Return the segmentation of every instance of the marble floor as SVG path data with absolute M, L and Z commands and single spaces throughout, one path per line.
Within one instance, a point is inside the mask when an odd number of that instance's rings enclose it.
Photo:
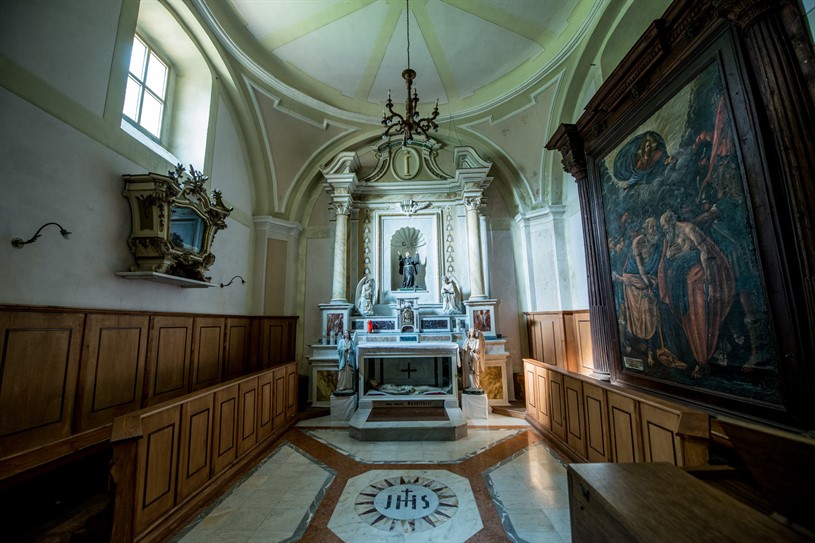
M 349 437 L 347 424 L 334 422 L 328 417 L 305 420 L 287 433 L 268 457 L 173 539 L 174 543 L 253 543 L 281 541 L 422 543 L 493 542 L 567 543 L 571 542 L 565 465 L 524 420 L 492 414 L 487 419 L 468 425 L 468 436 L 455 442 L 360 442 Z

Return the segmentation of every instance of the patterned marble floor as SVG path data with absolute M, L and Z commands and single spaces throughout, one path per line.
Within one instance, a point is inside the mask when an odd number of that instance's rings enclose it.
M 347 427 L 326 417 L 304 421 L 287 433 L 268 457 L 174 539 L 175 543 L 253 543 L 282 541 L 337 542 L 472 543 L 504 541 L 539 543 L 571 543 L 565 466 L 524 420 L 491 414 L 488 420 L 469 426 L 467 438 L 452 442 L 359 442 L 349 437 Z

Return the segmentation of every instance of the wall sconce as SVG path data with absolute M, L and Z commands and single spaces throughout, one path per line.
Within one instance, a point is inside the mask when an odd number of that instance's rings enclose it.
M 236 275 L 227 283 L 226 284 L 222 283 L 220 283 L 220 288 L 223 288 L 231 285 L 235 279 L 240 279 L 241 283 L 242 284 L 246 284 L 246 282 L 240 275 Z
M 60 228 L 60 233 L 65 239 L 69 239 L 71 233 L 65 229 L 57 223 L 53 222 L 49 222 L 40 227 L 34 235 L 34 236 L 29 239 L 25 241 L 20 238 L 16 238 L 12 239 L 11 244 L 16 248 L 20 249 L 24 247 L 24 245 L 32 243 L 36 241 L 40 236 L 40 232 L 46 227 L 50 225 L 54 225 Z

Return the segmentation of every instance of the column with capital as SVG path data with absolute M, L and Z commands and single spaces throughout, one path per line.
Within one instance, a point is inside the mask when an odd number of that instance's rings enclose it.
M 331 302 L 347 302 L 346 295 L 348 219 L 351 209 L 350 197 L 348 202 L 335 202 L 332 206 L 332 210 L 335 212 L 336 220 L 332 288 Z
M 486 297 L 484 288 L 483 269 L 480 234 L 480 218 L 479 209 L 481 205 L 481 195 L 476 196 L 465 197 L 464 202 L 466 210 L 467 240 L 469 263 L 470 289 L 470 299 L 480 299 Z
M 330 163 L 320 169 L 325 177 L 323 185 L 332 200 L 332 209 L 336 215 L 336 222 L 331 303 L 347 303 L 347 273 L 348 222 L 353 204 L 353 194 L 358 183 L 356 172 L 359 166 L 359 161 L 355 152 L 342 152 Z

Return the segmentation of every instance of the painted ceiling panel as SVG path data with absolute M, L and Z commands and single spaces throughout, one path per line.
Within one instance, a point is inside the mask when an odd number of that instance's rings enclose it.
M 256 37 L 261 40 L 274 33 L 282 31 L 290 27 L 301 23 L 314 15 L 326 10 L 344 0 L 230 0 L 230 2 L 246 23 L 247 29 Z
M 488 4 L 521 18 L 526 19 L 546 29 L 555 35 L 559 35 L 568 28 L 568 16 L 577 4 L 579 0 L 516 0 L 508 2 L 504 0 L 483 0 Z
M 255 96 L 265 128 L 272 154 L 271 160 L 273 164 L 276 186 L 276 210 L 282 211 L 286 195 L 296 179 L 302 167 L 326 144 L 343 133 L 343 129 L 330 125 L 326 129 L 289 114 L 277 108 L 272 98 L 255 89 Z
M 268 53 L 267 60 L 258 59 L 260 65 L 273 71 L 272 76 L 299 92 L 352 113 L 378 116 L 390 88 L 397 103 L 404 100 L 404 83 L 400 75 L 407 65 L 405 14 L 410 11 L 410 54 L 420 98 L 429 105 L 437 98 L 445 107 L 441 114 L 470 113 L 503 100 L 532 78 L 537 79 L 555 66 L 600 13 L 607 0 L 412 0 L 407 11 L 406 0 L 229 0 L 230 9 L 220 14 L 225 17 L 231 12 L 235 20 L 220 29 L 245 27 L 257 50 Z M 214 3 L 221 0 L 201 0 Z
M 276 56 L 292 64 L 312 77 L 338 90 L 346 96 L 354 96 L 367 64 L 366 60 L 375 50 L 374 46 L 377 34 L 371 30 L 382 25 L 389 6 L 384 3 L 375 3 L 366 7 L 274 50 Z
M 539 44 L 493 23 L 439 1 L 428 2 L 427 8 L 442 48 L 442 52 L 452 72 L 460 97 L 470 96 L 478 89 L 505 75 L 524 62 L 538 55 L 543 50 Z
M 407 66 L 407 49 L 405 12 L 403 10 L 389 43 L 381 65 L 368 95 L 368 101 L 384 104 L 390 89 L 395 104 L 402 103 L 406 100 L 406 88 L 401 73 Z M 446 91 L 415 17 L 411 16 L 410 51 L 410 66 L 418 74 L 413 84 L 420 97 L 420 108 L 424 114 L 425 108 L 429 114 L 436 99 L 442 104 L 449 102 Z
M 507 155 L 512 157 L 518 170 L 532 187 L 532 192 L 537 200 L 543 195 L 540 185 L 541 167 L 545 143 L 552 131 L 550 125 L 557 85 L 551 84 L 534 97 L 535 103 L 531 107 L 521 110 L 516 114 L 496 122 L 485 121 L 469 127 L 485 136 L 503 149 Z

